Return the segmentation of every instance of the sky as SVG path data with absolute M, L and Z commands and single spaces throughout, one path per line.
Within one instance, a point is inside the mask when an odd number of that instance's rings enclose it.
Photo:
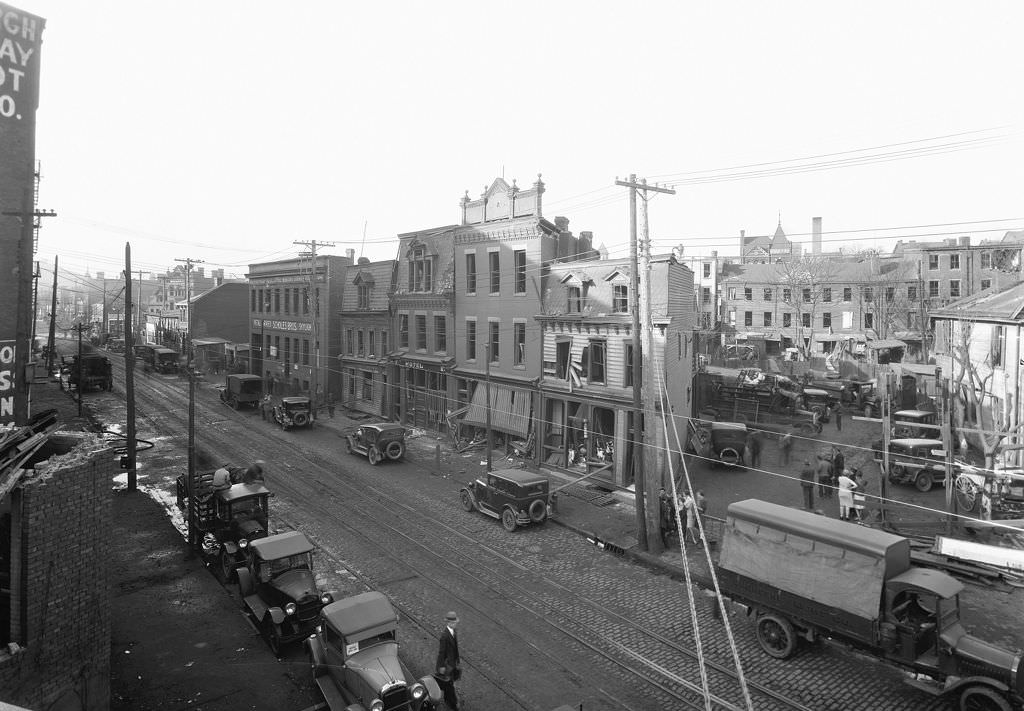
M 573 231 L 590 230 L 612 257 L 629 255 L 628 193 L 614 183 L 632 174 L 677 190 L 650 200 L 650 232 L 655 253 L 683 244 L 684 255 L 737 255 L 740 234 L 773 234 L 779 222 L 792 240 L 808 244 L 813 217 L 822 217 L 824 249 L 890 248 L 898 238 L 929 241 L 969 234 L 975 243 L 1024 227 L 1024 87 L 1020 39 L 1024 34 L 1023 2 L 605 2 L 330 2 L 74 0 L 16 0 L 13 6 L 45 18 L 36 145 L 42 175 L 38 207 L 58 212 L 43 222 L 37 255 L 45 272 L 58 254 L 62 271 L 119 274 L 130 243 L 133 269 L 163 273 L 186 257 L 242 278 L 251 264 L 289 258 L 306 249 L 295 241 L 334 243 L 317 252 L 343 255 L 348 248 L 373 260 L 395 258 L 399 233 L 457 223 L 465 191 L 474 199 L 499 175 L 527 189 L 543 174 L 545 217 L 566 216 Z

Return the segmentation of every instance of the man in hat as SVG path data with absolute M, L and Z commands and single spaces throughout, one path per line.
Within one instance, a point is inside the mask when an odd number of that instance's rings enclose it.
M 439 648 L 434 676 L 442 690 L 445 703 L 451 711 L 458 711 L 459 706 L 454 684 L 461 676 L 461 671 L 456 628 L 459 620 L 455 611 L 449 611 L 445 617 L 446 628 L 440 633 Z

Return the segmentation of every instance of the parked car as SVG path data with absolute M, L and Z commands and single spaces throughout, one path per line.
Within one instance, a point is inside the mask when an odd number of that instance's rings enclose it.
M 831 415 L 835 410 L 840 401 L 832 393 L 823 388 L 808 387 L 804 387 L 801 393 L 805 409 L 817 413 L 819 422 L 829 422 Z
M 263 384 L 262 379 L 259 375 L 251 374 L 227 374 L 224 387 L 220 392 L 221 400 L 237 411 L 240 406 L 257 407 L 262 397 L 262 390 Z
M 286 431 L 293 427 L 304 427 L 312 425 L 312 410 L 310 398 L 302 396 L 282 397 L 273 407 L 272 413 L 275 421 Z
M 549 498 L 549 481 L 542 475 L 519 469 L 505 469 L 490 472 L 459 490 L 461 501 L 466 512 L 476 510 L 501 521 L 507 531 L 512 532 L 519 526 L 544 523 L 547 518 L 547 509 Z
M 417 681 L 400 658 L 397 637 L 398 617 L 388 598 L 379 592 L 372 591 L 329 603 L 320 612 L 320 624 L 306 642 L 314 680 L 323 692 L 327 707 L 332 711 L 374 710 L 379 711 L 430 711 L 441 702 L 442 695 L 436 680 L 428 674 Z
M 69 359 L 62 358 L 62 373 L 67 374 L 69 389 L 73 387 L 81 392 L 93 390 L 111 391 L 113 387 L 112 364 L 108 358 L 98 353 L 84 353 L 80 359 L 76 354 Z
M 366 456 L 371 464 L 375 465 L 387 459 L 396 460 L 401 459 L 405 452 L 405 440 L 406 432 L 404 427 L 398 424 L 382 422 L 362 425 L 353 432 L 346 435 L 347 451 L 351 454 Z
M 916 410 L 907 409 L 893 413 L 894 436 L 898 438 L 934 438 L 940 431 L 937 426 L 926 427 L 922 425 L 935 425 L 937 421 L 937 415 L 936 411 Z
M 253 541 L 248 547 L 245 566 L 237 571 L 240 592 L 245 609 L 251 614 L 275 655 L 279 654 L 284 645 L 308 638 L 315 630 L 320 621 L 320 610 L 333 601 L 333 594 L 318 590 L 312 568 L 312 556 L 313 546 L 302 532 L 290 531 Z
M 707 457 L 712 460 L 710 465 L 714 467 L 723 464 L 727 466 L 741 466 L 743 462 L 743 453 L 749 434 L 746 424 L 735 422 L 710 422 L 710 428 L 706 430 L 708 434 L 708 452 Z
M 879 440 L 873 443 L 874 458 L 883 472 L 887 474 L 889 481 L 894 483 L 913 484 L 921 492 L 928 492 L 934 484 L 945 484 L 947 476 L 945 460 L 945 456 L 934 452 L 943 450 L 942 440 L 926 438 L 896 438 L 889 441 L 889 469 L 885 470 L 883 455 L 883 443 Z

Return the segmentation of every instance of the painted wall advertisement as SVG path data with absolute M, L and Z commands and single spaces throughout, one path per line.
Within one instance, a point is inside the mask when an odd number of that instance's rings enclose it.
M 30 352 L 32 275 L 32 214 L 23 215 L 26 196 L 31 196 L 34 187 L 36 110 L 39 96 L 40 59 L 44 20 L 0 1 L 0 424 L 26 421 L 28 414 L 28 383 L 24 376 Z

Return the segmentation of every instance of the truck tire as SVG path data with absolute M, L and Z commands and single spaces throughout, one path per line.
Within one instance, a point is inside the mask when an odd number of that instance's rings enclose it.
M 960 711 L 1011 711 L 1011 706 L 1007 700 L 995 690 L 986 686 L 976 685 L 967 687 L 960 695 L 958 707 Z
M 280 657 L 281 647 L 282 647 L 280 626 L 275 623 L 270 614 L 266 614 L 261 624 L 261 630 L 271 650 L 275 657 Z
M 756 634 L 759 644 L 766 653 L 774 658 L 783 659 L 789 658 L 795 652 L 797 641 L 795 630 L 790 622 L 783 617 L 768 613 L 760 616 L 757 620 Z
M 250 571 L 246 568 L 241 568 L 236 571 L 236 575 L 238 580 L 240 595 L 244 598 L 253 593 L 254 587 Z M 243 610 L 245 607 L 243 602 L 243 604 Z
M 386 445 L 385 452 L 388 457 L 393 460 L 399 460 L 404 454 L 405 448 L 402 442 L 395 440 Z
M 221 546 L 218 557 L 221 577 L 222 581 L 226 584 L 230 584 L 236 577 L 236 572 L 235 560 L 233 556 L 227 552 L 225 548 Z
M 933 485 L 933 476 L 928 470 L 921 470 L 914 479 L 915 486 L 919 491 L 924 492 L 930 491 Z

